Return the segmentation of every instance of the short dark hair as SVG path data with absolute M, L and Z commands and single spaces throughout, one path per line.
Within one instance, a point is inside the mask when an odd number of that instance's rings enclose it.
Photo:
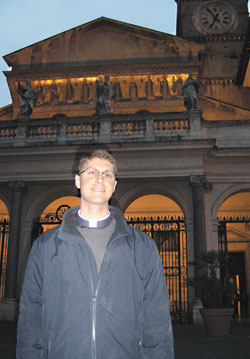
M 112 164 L 114 173 L 116 176 L 117 172 L 117 164 L 115 159 L 112 154 L 111 154 L 105 150 L 101 149 L 98 149 L 89 154 L 82 157 L 79 162 L 78 169 L 78 173 L 80 173 L 88 161 L 95 158 L 103 159 L 108 161 Z

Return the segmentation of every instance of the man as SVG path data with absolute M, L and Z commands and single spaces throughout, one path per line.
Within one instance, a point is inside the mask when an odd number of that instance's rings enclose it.
M 75 178 L 75 183 L 81 194 L 80 206 L 67 211 L 60 226 L 44 233 L 34 242 L 27 266 L 20 305 L 17 342 L 17 359 L 133 359 L 140 358 L 163 359 L 173 359 L 173 341 L 168 296 L 162 267 L 155 242 L 143 233 L 128 226 L 120 210 L 108 205 L 116 186 L 116 162 L 112 155 L 103 150 L 98 150 L 79 161 L 79 173 Z

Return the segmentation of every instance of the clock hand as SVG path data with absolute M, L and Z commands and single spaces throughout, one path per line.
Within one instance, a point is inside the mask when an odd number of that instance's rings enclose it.
M 214 18 L 214 19 L 211 25 L 210 24 L 211 29 L 214 25 L 216 21 L 220 23 L 220 20 L 218 18 L 220 12 L 218 12 Z
M 208 8 L 206 8 L 207 12 L 209 12 L 214 18 L 214 15 L 212 11 Z
M 211 23 L 209 27 L 212 28 L 217 20 L 217 22 L 221 22 L 220 21 L 218 18 L 219 15 L 222 10 L 221 8 L 217 14 L 215 14 L 208 8 L 205 9 L 211 14 L 213 18 L 213 22 Z

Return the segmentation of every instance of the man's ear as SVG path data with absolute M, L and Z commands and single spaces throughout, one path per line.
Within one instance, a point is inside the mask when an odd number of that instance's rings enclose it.
M 80 189 L 80 176 L 79 175 L 75 175 L 75 186 L 78 188 L 76 189 Z

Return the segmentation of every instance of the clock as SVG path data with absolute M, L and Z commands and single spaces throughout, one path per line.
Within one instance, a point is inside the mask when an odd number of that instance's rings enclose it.
M 223 34 L 227 32 L 231 32 L 235 29 L 238 24 L 238 14 L 236 10 L 232 5 L 225 1 L 203 1 L 195 10 L 193 14 L 193 22 L 195 26 L 198 31 L 204 34 Z

